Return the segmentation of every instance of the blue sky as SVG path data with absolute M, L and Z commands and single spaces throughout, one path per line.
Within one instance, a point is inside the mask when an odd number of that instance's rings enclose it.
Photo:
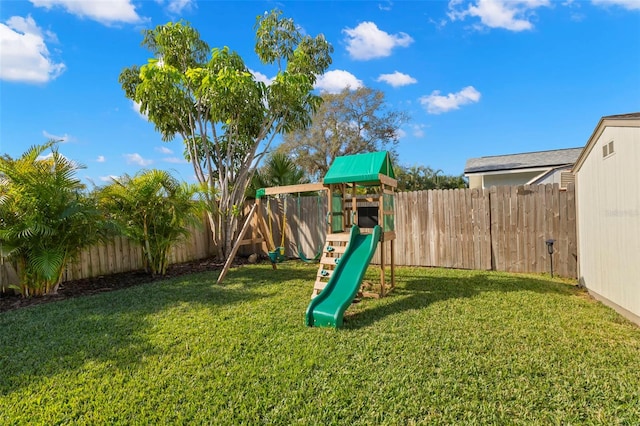
M 62 139 L 61 153 L 88 166 L 79 175 L 101 185 L 110 177 L 153 167 L 171 170 L 182 180 L 194 181 L 191 166 L 183 161 L 181 141 L 163 143 L 153 127 L 136 110 L 117 82 L 123 67 L 145 64 L 150 54 L 140 46 L 142 30 L 182 18 L 192 23 L 211 47 L 227 46 L 239 52 L 258 78 L 273 78 L 273 70 L 260 64 L 253 50 L 255 16 L 277 7 L 312 36 L 322 32 L 335 48 L 331 68 L 318 82 L 317 91 L 337 91 L 345 87 L 367 86 L 384 91 L 391 107 L 408 112 L 412 120 L 401 129 L 400 164 L 427 165 L 450 174 L 462 174 L 466 160 L 474 157 L 584 146 L 600 116 L 640 111 L 640 0 L 549 1 L 545 0 L 360 1 L 271 1 L 115 0 L 111 1 L 35 0 L 0 2 L 0 153 L 17 157 L 30 146 L 46 142 L 50 138 Z

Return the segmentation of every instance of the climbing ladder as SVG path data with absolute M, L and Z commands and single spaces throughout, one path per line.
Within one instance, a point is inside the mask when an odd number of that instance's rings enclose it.
M 319 294 L 325 287 L 332 275 L 338 263 L 341 256 L 345 253 L 350 234 L 346 232 L 344 233 L 337 233 L 327 234 L 326 240 L 324 245 L 322 254 L 311 298 L 313 298 Z

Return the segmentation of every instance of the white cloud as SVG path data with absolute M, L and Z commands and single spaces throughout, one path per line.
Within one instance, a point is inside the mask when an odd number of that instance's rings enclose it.
M 444 28 L 447 25 L 448 21 L 447 19 L 443 18 L 440 19 L 436 21 L 435 19 L 429 17 L 428 22 L 436 27 L 436 29 L 440 30 Z
M 119 176 L 113 175 L 109 175 L 107 176 L 103 176 L 99 177 L 100 180 L 104 182 L 112 182 L 119 179 Z
M 173 151 L 170 149 L 166 147 L 162 146 L 158 147 L 156 147 L 155 150 L 161 153 L 169 155 L 169 154 L 173 154 Z
M 323 92 L 336 94 L 347 88 L 354 90 L 363 87 L 363 82 L 347 71 L 341 70 L 333 70 L 327 72 L 318 78 L 316 83 L 315 88 Z
M 107 1 L 101 0 L 97 1 L 63 0 L 30 0 L 34 6 L 49 9 L 56 7 L 63 7 L 67 12 L 82 18 L 88 18 L 104 24 L 123 23 L 138 23 L 143 20 L 137 13 L 134 6 L 130 0 L 111 0 Z
M 379 3 L 378 6 L 380 10 L 385 11 L 390 11 L 392 10 L 393 2 L 389 0 L 387 0 L 383 3 Z
M 400 139 L 402 139 L 407 136 L 407 132 L 402 129 L 398 128 L 395 133 L 397 138 Z
M 49 152 L 48 154 L 38 156 L 36 159 L 36 160 L 41 161 L 47 160 L 52 158 L 53 156 L 53 152 Z M 69 158 L 62 154 L 63 153 L 58 152 L 59 156 L 63 158 L 70 161 L 75 164 L 79 166 L 79 164 L 74 161 L 69 159 Z
M 459 20 L 463 20 L 470 16 L 480 18 L 481 24 L 476 25 L 477 28 L 489 27 L 490 28 L 501 28 L 513 31 L 523 31 L 533 29 L 533 24 L 531 20 L 534 10 L 540 7 L 550 6 L 550 0 L 476 0 L 469 2 L 461 0 L 451 0 L 449 3 L 449 11 L 448 16 L 452 21 Z
M 185 10 L 189 10 L 193 9 L 196 5 L 194 0 L 155 0 L 158 5 L 164 6 L 166 3 L 166 10 L 171 14 L 176 15 L 180 14 Z
M 41 161 L 46 160 L 52 158 L 53 154 L 53 153 L 50 152 L 50 153 L 43 155 L 39 155 L 36 159 L 37 161 Z
M 592 0 L 592 4 L 599 6 L 618 6 L 630 10 L 640 10 L 640 0 Z
M 433 91 L 430 95 L 421 97 L 419 101 L 426 109 L 429 114 L 438 114 L 458 109 L 463 105 L 480 102 L 481 94 L 472 86 L 468 86 L 456 93 L 450 93 L 445 96 L 440 95 L 440 91 Z
M 132 153 L 134 154 L 124 154 L 123 156 L 125 157 L 127 164 L 136 164 L 140 166 L 145 167 L 153 163 L 153 161 L 152 160 L 144 159 L 141 155 L 137 153 Z
M 269 85 L 273 82 L 274 78 L 269 78 L 264 74 L 260 72 L 249 69 L 249 71 L 254 77 L 257 81 L 262 82 L 267 85 Z
M 398 46 L 402 47 L 406 47 L 412 43 L 413 39 L 407 33 L 389 34 L 379 29 L 375 23 L 371 22 L 363 22 L 353 29 L 347 28 L 342 31 L 347 34 L 347 49 L 352 59 L 361 60 L 366 60 L 390 56 L 393 48 Z
M 106 158 L 102 155 L 99 155 L 95 161 L 99 163 L 103 163 L 106 162 Z
M 60 135 L 55 135 L 50 133 L 43 129 L 42 134 L 42 135 L 49 140 L 54 140 L 60 143 L 64 143 L 68 142 L 72 139 L 71 138 L 68 134 Z
M 423 124 L 416 124 L 411 126 L 413 136 L 417 138 L 421 138 L 425 136 L 425 132 L 424 130 L 426 126 Z
M 45 83 L 58 77 L 66 68 L 65 63 L 57 63 L 51 58 L 44 37 L 54 42 L 58 40 L 53 32 L 43 33 L 31 16 L 24 17 L 13 16 L 4 23 L 0 23 L 0 64 L 0 80 L 31 83 Z
M 174 157 L 166 157 L 162 159 L 164 160 L 162 161 L 175 164 L 179 164 L 186 163 L 186 161 L 184 158 Z
M 417 83 L 417 80 L 409 75 L 396 71 L 391 74 L 381 74 L 376 81 L 380 82 L 381 81 L 385 82 L 390 85 L 394 87 L 399 87 Z
M 140 117 L 146 121 L 148 121 L 148 116 L 140 111 L 141 105 L 141 104 L 137 102 L 132 100 L 132 108 Z
M 168 5 L 168 11 L 174 14 L 179 14 L 183 12 L 184 9 L 189 10 L 195 5 L 195 1 L 190 0 L 169 0 Z

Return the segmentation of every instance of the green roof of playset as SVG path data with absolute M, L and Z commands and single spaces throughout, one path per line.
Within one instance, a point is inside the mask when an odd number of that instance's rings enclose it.
M 390 157 L 387 151 L 376 152 L 337 157 L 332 164 L 326 174 L 323 181 L 325 185 L 329 184 L 346 183 L 372 183 L 379 182 L 379 173 L 395 179 L 395 174 L 392 166 Z

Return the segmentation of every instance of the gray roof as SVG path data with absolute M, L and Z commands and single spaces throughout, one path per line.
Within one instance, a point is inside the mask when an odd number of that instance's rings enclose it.
M 640 112 L 633 112 L 635 113 L 631 113 L 612 115 L 601 117 L 604 119 L 635 119 L 640 118 Z
M 468 159 L 465 168 L 464 173 L 474 173 L 505 170 L 513 170 L 529 168 L 554 167 L 574 164 L 584 148 L 581 147 L 577 148 L 573 148 L 525 153 L 475 158 Z

